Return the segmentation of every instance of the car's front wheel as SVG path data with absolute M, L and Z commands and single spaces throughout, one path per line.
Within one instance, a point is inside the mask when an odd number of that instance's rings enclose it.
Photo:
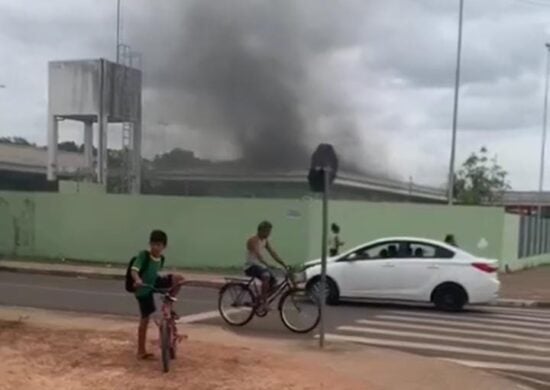
M 432 300 L 436 308 L 443 311 L 460 311 L 464 306 L 467 302 L 468 298 L 466 293 L 464 289 L 459 285 L 452 283 L 447 283 L 439 286 L 435 289 L 432 295 Z
M 309 294 L 320 298 L 323 295 L 324 295 L 327 304 L 332 305 L 338 304 L 339 300 L 339 291 L 337 286 L 335 282 L 331 278 L 327 277 L 326 282 L 324 294 L 321 293 L 321 279 L 319 275 L 308 282 L 306 288 Z

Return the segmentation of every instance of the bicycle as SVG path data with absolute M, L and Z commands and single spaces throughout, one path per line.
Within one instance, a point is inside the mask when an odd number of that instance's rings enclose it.
M 224 321 L 233 326 L 243 326 L 252 320 L 253 316 L 265 317 L 269 310 L 269 306 L 279 297 L 278 307 L 280 318 L 285 327 L 296 333 L 307 333 L 314 329 L 320 321 L 320 301 L 297 284 L 305 282 L 305 276 L 302 272 L 295 274 L 290 270 L 286 270 L 283 280 L 271 288 L 265 304 L 260 301 L 261 293 L 254 277 L 226 278 L 227 283 L 219 290 L 218 309 Z M 304 323 L 295 323 L 292 319 L 292 309 L 299 314 L 305 314 Z
M 176 322 L 177 318 L 172 306 L 178 299 L 170 295 L 170 289 L 160 289 L 152 287 L 153 292 L 162 295 L 162 305 L 160 318 L 156 318 L 155 321 L 159 329 L 159 342 L 161 353 L 163 370 L 165 373 L 169 371 L 170 361 L 176 359 L 177 344 L 181 342 L 184 336 L 178 334 L 178 331 Z

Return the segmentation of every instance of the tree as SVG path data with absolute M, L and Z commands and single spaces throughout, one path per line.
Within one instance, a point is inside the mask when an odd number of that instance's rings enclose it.
M 82 152 L 83 148 L 82 144 L 80 147 L 73 141 L 65 141 L 58 144 L 58 150 L 62 151 L 71 152 L 76 152 L 74 153 Z
M 0 143 L 5 144 L 19 145 L 26 146 L 34 146 L 34 144 L 31 144 L 29 141 L 22 137 L 18 137 L 17 136 L 13 137 L 0 137 Z
M 210 162 L 196 157 L 192 151 L 184 150 L 179 148 L 175 148 L 170 151 L 166 153 L 159 155 L 155 156 L 153 162 L 153 166 L 157 169 L 176 169 L 195 168 L 206 165 Z
M 487 147 L 481 147 L 479 151 L 471 154 L 464 162 L 455 177 L 455 186 L 454 191 L 456 198 L 459 203 L 474 205 L 487 204 L 498 204 L 502 199 L 503 193 L 511 188 L 508 179 L 508 173 L 498 162 L 496 156 L 490 157 Z

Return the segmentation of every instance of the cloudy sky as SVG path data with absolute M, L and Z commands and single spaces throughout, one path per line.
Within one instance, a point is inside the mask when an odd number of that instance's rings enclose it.
M 148 156 L 176 146 L 196 151 L 199 156 L 219 159 L 239 156 L 277 141 L 269 138 L 274 124 L 262 117 L 284 117 L 285 130 L 273 133 L 292 144 L 293 133 L 307 151 L 320 141 L 330 141 L 359 168 L 437 186 L 445 184 L 449 157 L 457 31 L 458 0 L 371 0 L 297 1 L 237 0 L 201 2 L 194 0 L 123 0 L 123 40 L 143 56 L 144 86 L 144 151 Z M 509 173 L 514 189 L 535 189 L 537 185 L 543 105 L 545 42 L 550 39 L 550 0 L 465 0 L 462 79 L 458 128 L 458 161 L 482 146 L 487 146 Z M 47 62 L 51 60 L 103 57 L 114 59 L 116 0 L 0 0 L 0 85 L 6 85 L 0 91 L 0 136 L 22 136 L 41 145 L 46 142 Z M 73 125 L 63 124 L 61 137 L 81 142 L 82 136 Z M 273 98 L 265 91 L 274 91 L 276 111 L 259 101 Z M 112 129 L 111 145 L 120 145 L 118 129 Z M 546 188 L 550 188 L 550 161 L 547 165 Z M 245 123 L 253 123 L 248 130 L 238 130 Z M 238 53 L 246 53 L 244 65 Z M 237 82 L 227 83 L 232 74 Z M 238 90 L 228 94 L 225 87 Z

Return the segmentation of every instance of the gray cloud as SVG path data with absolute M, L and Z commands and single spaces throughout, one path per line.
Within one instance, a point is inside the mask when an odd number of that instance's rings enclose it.
M 253 1 L 207 2 L 164 0 L 123 0 L 124 41 L 144 54 L 146 149 L 150 154 L 165 149 L 163 145 L 196 148 L 200 155 L 219 159 L 247 154 L 239 144 L 256 146 L 252 124 L 263 129 L 273 128 L 265 117 L 280 116 L 282 111 L 289 120 L 280 140 L 291 139 L 297 149 L 309 151 L 318 141 L 336 141 L 355 164 L 363 167 L 380 166 L 405 178 L 412 176 L 424 182 L 440 184 L 445 180 L 452 111 L 452 92 L 456 43 L 457 0 L 390 0 L 322 2 L 313 0 L 272 2 Z M 544 46 L 550 9 L 514 0 L 490 1 L 466 0 L 464 34 L 463 81 L 459 117 L 459 160 L 484 143 L 499 154 L 501 163 L 511 171 L 514 187 L 529 188 L 536 184 L 536 156 L 528 150 L 538 150 L 542 103 Z M 46 61 L 54 59 L 104 56 L 114 58 L 114 2 L 56 0 L 49 2 L 0 0 L 0 47 L 8 54 L 0 64 L 0 82 L 9 86 L 0 92 L 0 135 L 20 134 L 43 143 L 45 138 Z M 224 47 L 218 61 L 209 61 L 209 74 L 232 75 L 233 84 L 224 77 L 204 77 L 197 65 L 217 48 L 211 41 L 213 37 L 222 42 L 239 42 L 234 48 L 246 52 L 246 62 L 235 76 L 229 68 L 236 66 L 239 52 Z M 235 88 L 235 82 L 261 85 L 251 92 L 258 98 L 237 95 L 236 100 L 224 87 Z M 246 71 L 255 64 L 271 67 L 274 72 Z M 269 90 L 287 104 L 271 105 Z M 295 128 L 304 129 L 298 138 L 285 131 Z M 199 46 L 190 45 L 190 33 L 201 33 L 193 39 Z M 242 133 L 227 133 L 226 128 L 238 128 Z M 190 12 L 201 18 L 189 21 Z M 266 130 L 270 135 L 282 130 Z
M 313 62 L 322 65 L 324 55 L 341 46 L 345 46 L 357 39 L 340 19 L 338 23 L 330 16 L 335 8 L 319 7 L 312 2 L 299 3 L 292 1 L 241 1 L 218 3 L 199 1 L 173 3 L 169 15 L 163 15 L 155 22 L 165 25 L 174 13 L 182 16 L 171 28 L 156 30 L 153 34 L 141 35 L 137 31 L 136 39 L 148 60 L 147 64 L 149 88 L 168 91 L 176 104 L 155 100 L 148 103 L 149 110 L 161 112 L 177 123 L 188 128 L 200 128 L 207 134 L 213 133 L 238 147 L 247 165 L 263 168 L 297 168 L 307 166 L 309 155 L 318 136 L 310 137 L 307 123 L 314 124 L 319 116 L 335 115 L 339 120 L 331 120 L 331 139 L 342 146 L 344 159 L 357 138 L 349 108 L 339 100 L 335 90 L 326 86 L 333 84 L 322 79 L 323 86 L 318 87 L 308 75 Z M 158 42 L 169 42 L 162 55 L 153 55 L 159 50 Z M 347 166 L 361 169 L 362 165 L 358 160 Z M 335 113 L 331 114 L 324 110 L 328 107 Z

